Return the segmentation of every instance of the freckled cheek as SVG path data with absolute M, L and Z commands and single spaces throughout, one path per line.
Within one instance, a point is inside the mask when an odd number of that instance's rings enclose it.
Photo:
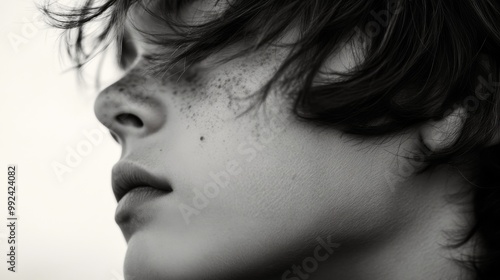
M 237 121 L 237 117 L 253 105 L 258 99 L 259 95 L 255 93 L 260 89 L 261 85 L 257 83 L 255 77 L 244 76 L 242 70 L 230 72 L 225 71 L 219 72 L 201 80 L 191 81 L 190 83 L 182 82 L 172 86 L 172 91 L 175 101 L 173 105 L 185 120 L 196 125 L 197 127 L 214 131 L 223 129 L 225 125 Z

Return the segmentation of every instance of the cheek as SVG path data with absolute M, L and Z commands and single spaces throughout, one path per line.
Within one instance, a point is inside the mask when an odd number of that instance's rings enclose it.
M 390 163 L 390 154 L 377 149 L 369 151 L 360 145 L 356 145 L 349 141 L 341 140 L 339 134 L 334 132 L 321 133 L 284 115 L 275 115 L 266 122 L 262 118 L 256 133 L 249 131 L 234 134 L 227 128 L 211 135 L 197 152 L 193 152 L 189 166 L 196 166 L 198 181 L 191 180 L 190 186 L 196 186 L 200 189 L 212 182 L 224 182 L 225 188 L 221 188 L 216 196 L 210 199 L 210 205 L 204 209 L 202 214 L 193 219 L 193 223 L 211 221 L 221 225 L 221 216 L 228 223 L 243 219 L 259 224 L 259 230 L 277 236 L 287 236 L 294 233 L 290 238 L 320 232 L 334 233 L 338 239 L 357 238 L 371 230 L 371 234 L 376 234 L 391 222 L 389 214 L 395 211 L 394 196 L 384 179 L 383 172 Z M 182 200 L 191 203 L 195 192 L 185 192 Z M 183 176 L 192 176 L 190 171 Z
M 204 225 L 211 224 L 234 226 L 243 218 L 253 223 L 260 232 L 266 232 L 273 236 L 288 236 L 288 240 L 321 232 L 333 233 L 339 241 L 352 238 L 368 238 L 380 232 L 392 223 L 391 216 L 397 209 L 398 203 L 383 177 L 398 150 L 389 151 L 384 147 L 360 144 L 334 131 L 324 131 L 309 124 L 297 121 L 290 112 L 291 102 L 276 90 L 269 96 L 263 105 L 242 115 L 257 99 L 249 98 L 264 84 L 277 65 L 276 60 L 260 58 L 238 60 L 225 64 L 206 75 L 203 71 L 187 73 L 182 80 L 174 82 L 170 81 L 168 86 L 173 92 L 169 110 L 169 126 L 161 136 L 166 150 L 171 151 L 165 166 L 171 166 L 175 186 L 182 186 L 176 191 L 179 201 L 192 206 L 195 195 L 193 187 L 203 192 L 204 187 L 219 180 L 225 182 L 226 188 L 220 188 L 217 194 L 209 199 L 209 206 L 203 209 L 201 214 L 193 218 L 192 227 L 208 230 Z M 239 228 L 249 233 L 253 229 Z M 391 147 L 400 147 L 395 142 Z
M 219 175 L 229 181 L 230 188 L 222 191 L 212 200 L 211 207 L 205 212 L 217 212 L 232 208 L 233 213 L 244 216 L 262 217 L 284 223 L 288 222 L 287 218 L 307 215 L 310 222 L 344 220 L 350 215 L 370 217 L 367 213 L 382 213 L 389 205 L 386 201 L 390 189 L 383 186 L 382 170 L 389 160 L 373 149 L 370 154 L 360 145 L 344 139 L 337 132 L 321 132 L 310 125 L 298 122 L 290 112 L 290 102 L 275 94 L 270 95 L 263 106 L 241 115 L 256 99 L 247 98 L 260 87 L 263 79 L 256 71 L 251 75 L 244 76 L 242 71 L 251 71 L 244 67 L 225 68 L 214 72 L 210 79 L 193 78 L 190 82 L 193 86 L 176 95 L 176 118 L 172 118 L 179 128 L 168 133 L 175 135 L 175 148 L 170 149 L 179 152 L 178 156 L 190 170 L 195 170 L 198 180 L 190 185 L 202 187 Z M 187 192 L 184 198 L 189 201 L 194 194 Z
M 266 84 L 272 75 L 276 71 L 283 56 L 283 51 L 275 49 L 267 49 L 267 50 L 259 52 L 221 64 L 214 61 L 205 62 L 202 66 L 188 70 L 180 78 L 166 81 L 174 96 L 171 103 L 185 120 L 206 133 L 212 133 L 226 129 L 227 125 L 243 114 L 254 105 L 258 104 L 263 95 L 259 90 Z M 256 125 L 252 118 L 246 118 L 252 125 Z M 280 108 L 274 103 L 270 110 Z M 250 115 L 255 112 L 249 112 Z M 283 95 L 283 93 L 275 93 Z
M 270 141 L 263 142 L 261 138 L 253 143 L 243 144 L 245 155 L 240 165 L 242 169 L 241 175 L 233 177 L 234 187 L 224 199 L 224 204 L 234 203 L 230 206 L 243 215 L 264 218 L 290 228 L 290 219 L 294 220 L 293 227 L 302 227 L 319 230 L 320 226 L 324 230 L 332 229 L 341 232 L 349 225 L 349 221 L 358 220 L 361 227 L 374 227 L 394 205 L 391 203 L 393 196 L 382 175 L 384 166 L 388 166 L 390 159 L 375 151 L 371 154 L 364 151 L 360 151 L 355 147 L 338 139 L 338 135 L 319 136 L 295 123 L 288 123 L 287 128 L 280 134 L 275 135 Z

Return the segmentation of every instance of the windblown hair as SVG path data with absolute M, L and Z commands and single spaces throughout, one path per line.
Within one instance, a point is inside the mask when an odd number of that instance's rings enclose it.
M 193 0 L 146 1 L 134 0 L 108 0 L 98 4 L 91 0 L 87 0 L 81 7 L 62 10 L 49 4 L 42 8 L 54 26 L 68 30 L 68 52 L 79 67 L 108 45 L 112 39 L 122 40 L 123 24 L 131 7 L 137 5 L 166 25 L 168 30 L 160 34 L 145 33 L 151 42 L 165 47 L 165 53 L 151 58 L 159 73 L 182 61 L 195 63 L 227 47 L 249 38 L 254 39 L 241 54 L 269 46 L 279 41 L 286 32 L 294 28 L 300 31 L 297 40 L 287 45 L 292 50 L 275 75 L 261 91 L 265 97 L 273 84 L 280 82 L 300 81 L 300 87 L 296 88 L 295 112 L 298 116 L 319 124 L 332 126 L 347 133 L 365 136 L 381 136 L 399 132 L 407 128 L 443 118 L 459 105 L 469 111 L 464 127 L 457 141 L 448 149 L 426 155 L 427 165 L 457 164 L 466 157 L 475 167 L 477 177 L 473 179 L 474 210 L 475 220 L 472 228 L 460 244 L 478 239 L 475 252 L 469 263 L 476 273 L 478 279 L 500 279 L 500 146 L 489 146 L 499 129 L 500 89 L 500 0 L 388 0 L 384 1 L 356 0 L 229 0 L 224 11 L 207 21 L 189 25 L 178 16 L 179 11 Z M 347 43 L 355 43 L 363 48 L 360 63 L 348 71 L 339 73 L 323 69 L 324 63 Z M 85 28 L 92 21 L 101 21 L 105 26 L 98 35 L 90 36 Z M 336 78 L 316 83 L 319 76 Z M 84 46 L 91 39 L 90 50 Z

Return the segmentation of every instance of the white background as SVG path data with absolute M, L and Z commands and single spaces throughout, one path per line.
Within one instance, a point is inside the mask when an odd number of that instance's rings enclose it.
M 95 90 L 83 90 L 78 87 L 74 72 L 63 72 L 70 64 L 60 60 L 62 53 L 58 44 L 59 33 L 36 19 L 38 12 L 32 0 L 3 1 L 0 5 L 0 48 L 0 86 L 1 91 L 0 116 L 0 279 L 47 280 L 69 279 L 74 280 L 122 280 L 122 266 L 126 245 L 119 229 L 114 222 L 115 200 L 112 194 L 110 172 L 112 166 L 120 157 L 120 148 L 103 129 L 99 130 L 102 140 L 91 143 L 83 133 L 102 127 L 93 115 L 93 104 L 96 94 Z M 7 164 L 18 164 L 18 234 L 18 244 L 16 274 L 7 271 Z M 84 153 L 79 162 L 73 157 L 72 167 L 66 163 L 72 150 L 76 152 L 79 146 Z M 59 178 L 54 170 L 54 165 L 65 166 L 72 171 L 61 174 Z

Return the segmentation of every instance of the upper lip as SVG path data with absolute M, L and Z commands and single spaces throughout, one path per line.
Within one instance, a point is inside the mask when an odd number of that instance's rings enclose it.
M 155 176 L 145 168 L 137 164 L 126 161 L 116 163 L 112 170 L 112 187 L 116 200 L 120 201 L 126 193 L 135 188 L 140 187 L 151 187 L 168 192 L 172 192 L 172 189 L 169 182 L 160 176 Z

